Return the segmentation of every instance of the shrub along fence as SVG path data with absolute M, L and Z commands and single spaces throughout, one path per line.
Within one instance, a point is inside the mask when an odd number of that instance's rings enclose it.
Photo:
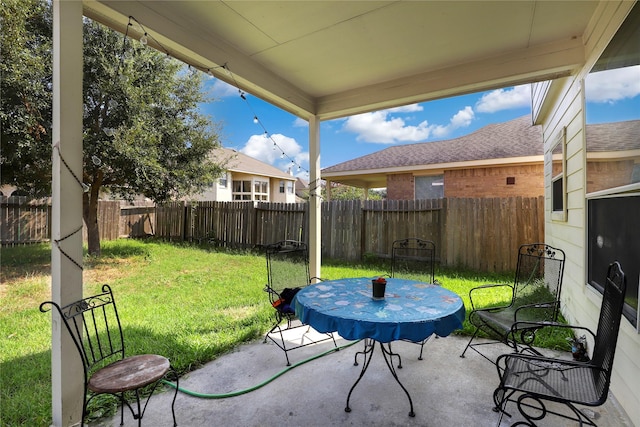
M 392 241 L 407 237 L 415 237 L 432 240 L 436 243 L 436 256 L 443 265 L 463 267 L 484 271 L 515 271 L 517 249 L 520 244 L 544 241 L 544 198 L 510 198 L 456 198 L 408 201 L 339 201 L 323 202 L 321 208 L 322 256 L 353 261 L 369 257 L 389 258 Z M 195 241 L 236 248 L 256 248 L 279 240 L 288 239 L 308 241 L 308 203 L 293 204 L 258 202 L 174 202 L 156 206 L 120 206 L 119 213 L 115 213 L 114 202 L 101 202 L 99 215 L 101 238 L 112 239 L 118 236 L 140 237 L 150 235 L 173 241 Z M 22 214 L 11 211 L 3 200 L 0 218 L 3 244 L 15 243 L 27 235 L 29 241 L 37 241 L 39 237 L 25 232 L 31 217 L 38 217 L 24 208 Z M 23 215 L 21 234 L 4 233 Z

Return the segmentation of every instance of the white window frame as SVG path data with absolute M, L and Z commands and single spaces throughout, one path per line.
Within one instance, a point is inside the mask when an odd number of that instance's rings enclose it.
M 256 201 L 269 201 L 269 180 L 260 179 L 255 177 L 252 181 L 252 199 Z
M 252 192 L 253 185 L 252 180 L 243 179 L 239 180 L 232 180 L 232 200 L 237 201 L 252 201 Z M 236 183 L 241 183 L 240 191 L 236 191 Z M 248 191 L 245 187 L 245 183 L 248 183 L 249 186 Z

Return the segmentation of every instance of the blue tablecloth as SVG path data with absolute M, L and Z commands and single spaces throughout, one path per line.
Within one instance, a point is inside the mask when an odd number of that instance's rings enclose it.
M 464 304 L 458 295 L 439 286 L 417 281 L 393 278 L 387 279 L 385 300 L 372 300 L 372 278 L 349 278 L 322 282 L 308 286 L 297 293 L 294 302 L 296 314 L 302 322 L 311 326 L 319 332 L 337 332 L 344 338 L 350 340 L 370 338 L 383 343 L 404 339 L 418 342 L 433 334 L 443 337 L 462 327 L 465 314 Z

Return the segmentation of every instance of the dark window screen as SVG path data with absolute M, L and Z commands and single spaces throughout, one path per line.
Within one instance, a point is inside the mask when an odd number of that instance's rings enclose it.
M 625 273 L 627 281 L 624 315 L 636 326 L 638 299 L 638 285 L 640 278 L 640 197 L 636 196 L 596 199 L 588 200 L 588 283 L 602 292 L 608 266 L 613 261 L 619 261 Z
M 563 194 L 564 196 L 563 179 L 559 178 L 552 182 L 552 208 L 554 212 L 563 211 L 564 209 L 564 199 Z

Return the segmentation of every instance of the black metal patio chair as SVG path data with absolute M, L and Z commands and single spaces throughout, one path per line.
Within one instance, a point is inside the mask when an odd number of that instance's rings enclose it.
M 609 265 L 597 329 L 595 334 L 587 328 L 550 322 L 540 324 L 540 327 L 570 328 L 575 331 L 586 331 L 592 338 L 594 343 L 592 359 L 588 361 L 568 360 L 529 354 L 505 354 L 498 357 L 497 364 L 500 383 L 494 394 L 495 410 L 501 412 L 498 427 L 504 415 L 511 416 L 506 410 L 509 402 L 516 403 L 518 410 L 525 420 L 512 425 L 536 426 L 535 422 L 542 419 L 549 413 L 587 425 L 596 426 L 589 416 L 574 405 L 582 405 L 594 407 L 604 404 L 607 398 L 623 307 L 626 287 L 625 275 L 619 263 L 615 262 Z M 553 402 L 565 405 L 570 411 L 562 412 L 548 404 Z
M 391 277 L 397 277 L 414 278 L 419 277 L 428 283 L 439 284 L 435 279 L 435 255 L 436 247 L 433 241 L 417 238 L 406 238 L 393 241 L 392 247 L 392 262 Z M 422 360 L 424 346 L 430 337 L 415 343 L 420 346 L 420 351 L 418 359 Z
M 494 362 L 477 348 L 483 345 L 502 343 L 517 351 L 535 338 L 536 326 L 528 326 L 526 322 L 556 321 L 560 312 L 560 300 L 565 258 L 564 251 L 542 243 L 520 245 L 518 253 L 517 268 L 513 284 L 490 284 L 471 289 L 469 294 L 472 310 L 469 315 L 469 321 L 476 328 L 460 357 L 465 357 L 466 350 L 471 348 L 489 361 Z M 482 291 L 493 290 L 498 288 L 508 289 L 510 296 L 509 303 L 494 307 L 478 308 L 474 298 L 478 299 Z M 489 341 L 473 343 L 481 332 L 489 337 Z M 519 331 L 512 331 L 512 325 L 516 324 L 520 325 Z
M 291 240 L 284 240 L 266 246 L 266 257 L 268 282 L 264 289 L 274 310 L 275 321 L 273 326 L 264 337 L 265 344 L 268 338 L 284 351 L 288 367 L 290 366 L 289 351 L 312 344 L 329 340 L 333 340 L 334 345 L 337 349 L 337 344 L 332 333 L 328 333 L 320 339 L 315 339 L 309 336 L 310 326 L 297 322 L 293 300 L 297 291 L 311 283 L 309 270 L 307 245 L 302 242 Z M 285 331 L 294 329 L 305 326 L 307 330 L 302 336 L 299 344 L 287 344 L 284 334 Z
M 174 405 L 177 396 L 179 380 L 168 359 L 160 355 L 148 354 L 125 356 L 125 348 L 124 337 L 116 305 L 111 288 L 105 284 L 102 288 L 102 293 L 84 298 L 61 307 L 53 301 L 43 302 L 40 306 L 40 312 L 47 312 L 54 309 L 62 320 L 76 347 L 83 364 L 84 378 L 84 387 L 81 426 L 83 425 L 88 414 L 87 408 L 92 399 L 101 394 L 111 394 L 119 399 L 121 406 L 121 426 L 124 419 L 124 407 L 127 406 L 140 427 L 145 410 L 151 396 L 163 379 L 171 374 L 176 383 L 175 390 L 171 407 L 174 427 L 177 425 L 175 415 Z M 141 391 L 149 396 L 141 407 Z

